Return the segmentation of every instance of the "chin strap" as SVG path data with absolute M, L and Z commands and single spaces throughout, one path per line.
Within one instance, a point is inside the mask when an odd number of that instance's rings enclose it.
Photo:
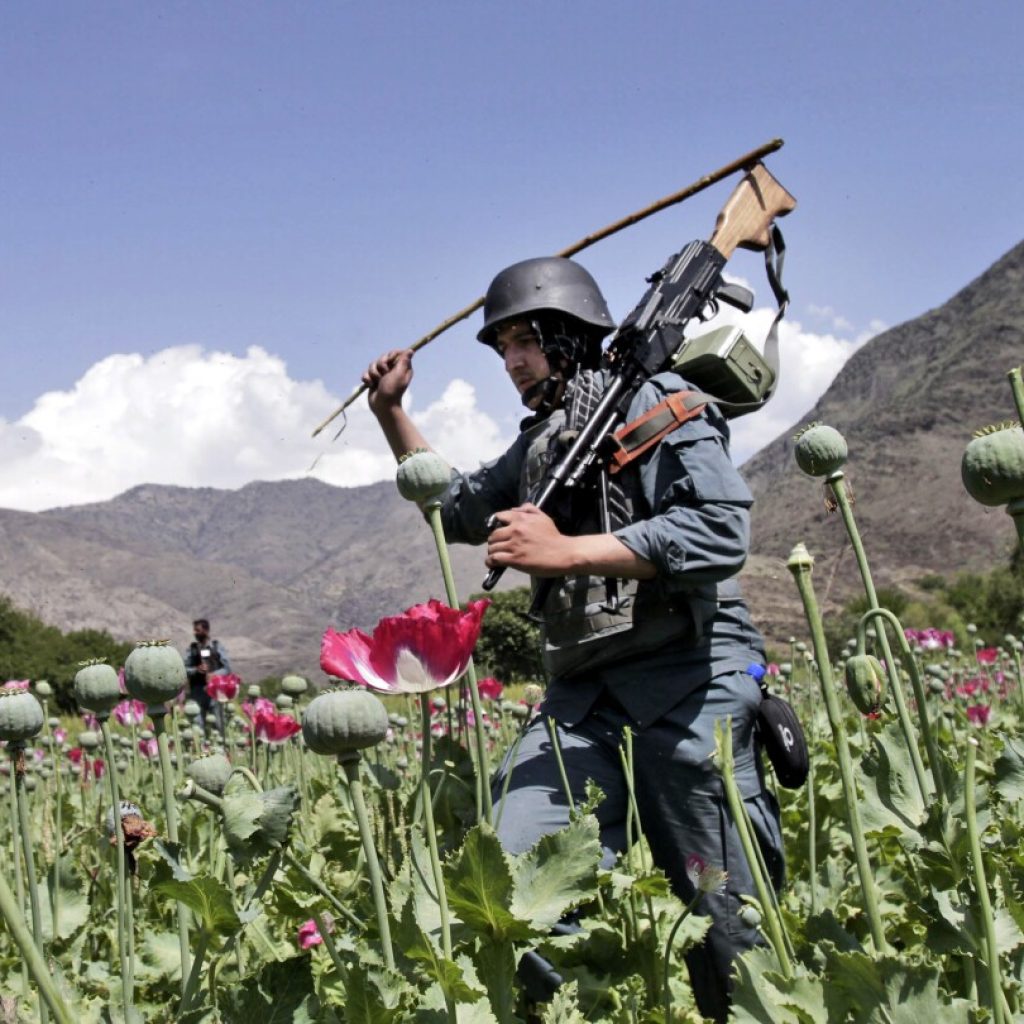
M 556 408 L 556 404 L 560 396 L 559 391 L 563 382 L 560 377 L 551 376 L 529 387 L 521 397 L 522 404 L 539 416 L 545 416 L 549 414 Z M 540 401 L 535 407 L 531 404 L 539 395 Z

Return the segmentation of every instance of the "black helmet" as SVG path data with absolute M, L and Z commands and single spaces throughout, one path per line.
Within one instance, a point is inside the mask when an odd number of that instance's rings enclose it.
M 616 328 L 604 299 L 595 281 L 583 267 L 569 259 L 561 257 L 542 257 L 522 261 L 504 269 L 491 282 L 484 301 L 484 324 L 477 336 L 478 340 L 491 345 L 494 330 L 500 322 L 516 317 L 548 311 L 566 314 L 585 325 L 587 335 L 598 341 Z

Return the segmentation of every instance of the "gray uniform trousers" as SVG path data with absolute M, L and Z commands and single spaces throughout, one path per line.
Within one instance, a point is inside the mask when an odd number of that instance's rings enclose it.
M 606 796 L 596 810 L 607 867 L 625 846 L 628 799 L 619 750 L 625 725 L 634 729 L 634 780 L 641 825 L 657 865 L 665 872 L 678 896 L 688 903 L 696 891 L 686 871 L 686 858 L 693 853 L 729 874 L 724 892 L 705 894 L 695 910 L 715 919 L 704 943 L 686 958 L 697 1006 L 705 1015 L 721 1021 L 727 1016 L 732 957 L 761 941 L 758 930 L 744 925 L 738 915 L 743 894 L 756 895 L 751 874 L 725 799 L 721 779 L 709 758 L 714 749 L 714 721 L 731 715 L 737 781 L 775 887 L 782 885 L 784 866 L 777 802 L 764 785 L 753 733 L 760 691 L 748 673 L 734 672 L 716 677 L 641 731 L 606 689 L 586 717 L 574 727 L 556 726 L 559 743 L 573 801 L 583 803 L 587 779 L 593 780 Z M 541 837 L 567 826 L 570 812 L 542 705 L 540 714 L 527 725 L 511 764 L 512 750 L 501 767 L 494 787 L 495 815 L 501 807 L 499 838 L 510 853 L 525 852 Z M 504 804 L 499 797 L 507 773 L 512 772 Z

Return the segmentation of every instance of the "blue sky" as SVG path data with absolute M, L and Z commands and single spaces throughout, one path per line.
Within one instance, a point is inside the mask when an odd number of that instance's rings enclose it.
M 336 445 L 311 444 L 308 433 L 381 349 L 407 344 L 481 293 L 494 272 L 517 259 L 552 252 L 779 135 L 787 144 L 768 164 L 801 204 L 785 222 L 787 283 L 793 296 L 779 398 L 736 432 L 740 458 L 799 419 L 852 351 L 870 335 L 940 304 L 1021 239 L 1024 10 L 1019 3 L 896 5 L 560 2 L 9 4 L 0 7 L 0 259 L 0 338 L 5 366 L 0 398 L 0 506 L 34 508 L 104 498 L 142 481 L 236 487 L 250 479 L 301 475 L 319 452 L 318 474 L 337 483 L 362 483 L 389 475 L 390 462 L 362 408 Z M 494 356 L 474 343 L 475 323 L 451 332 L 419 355 L 411 406 L 453 462 L 488 457 L 513 435 L 520 410 Z M 643 278 L 686 241 L 708 235 L 731 186 L 724 184 L 581 255 L 621 318 L 643 290 Z M 729 268 L 756 289 L 762 329 L 769 298 L 758 256 L 741 253 Z

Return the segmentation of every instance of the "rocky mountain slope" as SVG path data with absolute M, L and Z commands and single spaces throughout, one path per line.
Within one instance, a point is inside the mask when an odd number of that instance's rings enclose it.
M 815 421 L 833 425 L 846 436 L 851 452 L 845 473 L 855 499 L 854 510 L 877 583 L 909 583 L 928 574 L 987 568 L 1003 563 L 1016 541 L 1012 524 L 1001 509 L 985 509 L 967 496 L 960 479 L 960 458 L 974 431 L 990 423 L 1017 418 L 1006 372 L 1024 361 L 1024 246 L 1022 242 L 944 305 L 873 338 L 849 360 L 817 404 L 795 427 Z M 763 624 L 776 636 L 793 627 L 794 607 L 784 560 L 794 543 L 802 540 L 815 556 L 817 585 L 835 598 L 847 597 L 859 587 L 859 578 L 841 519 L 825 512 L 821 485 L 802 474 L 793 462 L 793 430 L 778 438 L 746 463 L 743 470 L 756 496 L 752 562 L 747 571 L 774 595 L 766 600 L 746 585 L 754 604 L 761 607 Z M 788 584 L 780 590 L 773 586 L 772 575 Z M 783 373 L 799 373 L 799 367 L 783 366 Z
M 391 482 L 344 490 L 312 479 L 249 484 L 237 491 L 141 485 L 110 501 L 34 514 L 0 509 L 0 587 L 16 604 L 65 629 L 98 627 L 126 640 L 165 635 L 183 646 L 193 617 L 207 616 L 233 656 L 234 667 L 248 680 L 295 669 L 318 679 L 318 647 L 325 625 L 371 627 L 379 617 L 443 592 L 432 536 L 415 507 L 400 499 Z M 757 497 L 752 555 L 744 574 L 744 588 L 760 626 L 776 641 L 801 630 L 801 612 L 784 561 L 794 542 L 804 541 L 817 558 L 816 578 L 821 598 L 835 602 L 855 592 L 859 579 L 840 519 L 825 514 L 820 484 L 800 474 L 792 458 L 792 433 L 801 422 L 824 421 L 844 432 L 852 449 L 847 474 L 856 498 L 855 510 L 878 583 L 911 581 L 929 573 L 990 566 L 1003 560 L 1014 542 L 1012 526 L 1000 510 L 984 510 L 965 495 L 959 477 L 960 456 L 974 429 L 1015 415 L 1005 372 L 1024 359 L 1024 242 L 944 305 L 875 338 L 852 357 L 814 409 L 767 447 L 743 467 Z M 483 574 L 480 551 L 455 547 L 453 557 L 460 595 L 478 591 Z M 504 583 L 520 586 L 526 578 L 509 572 Z
M 231 653 L 233 666 L 248 679 L 294 670 L 317 675 L 320 634 L 326 626 L 369 628 L 381 617 L 445 592 L 431 532 L 415 507 L 400 498 L 391 482 L 345 490 L 312 480 L 253 483 L 235 491 L 142 485 L 106 502 L 33 514 L 0 510 L 0 587 L 18 605 L 63 628 L 103 627 L 119 638 L 167 637 L 184 646 L 194 617 L 207 616 Z M 460 595 L 479 590 L 484 571 L 479 550 L 453 548 L 453 564 Z M 509 572 L 508 585 L 522 584 L 526 578 Z

